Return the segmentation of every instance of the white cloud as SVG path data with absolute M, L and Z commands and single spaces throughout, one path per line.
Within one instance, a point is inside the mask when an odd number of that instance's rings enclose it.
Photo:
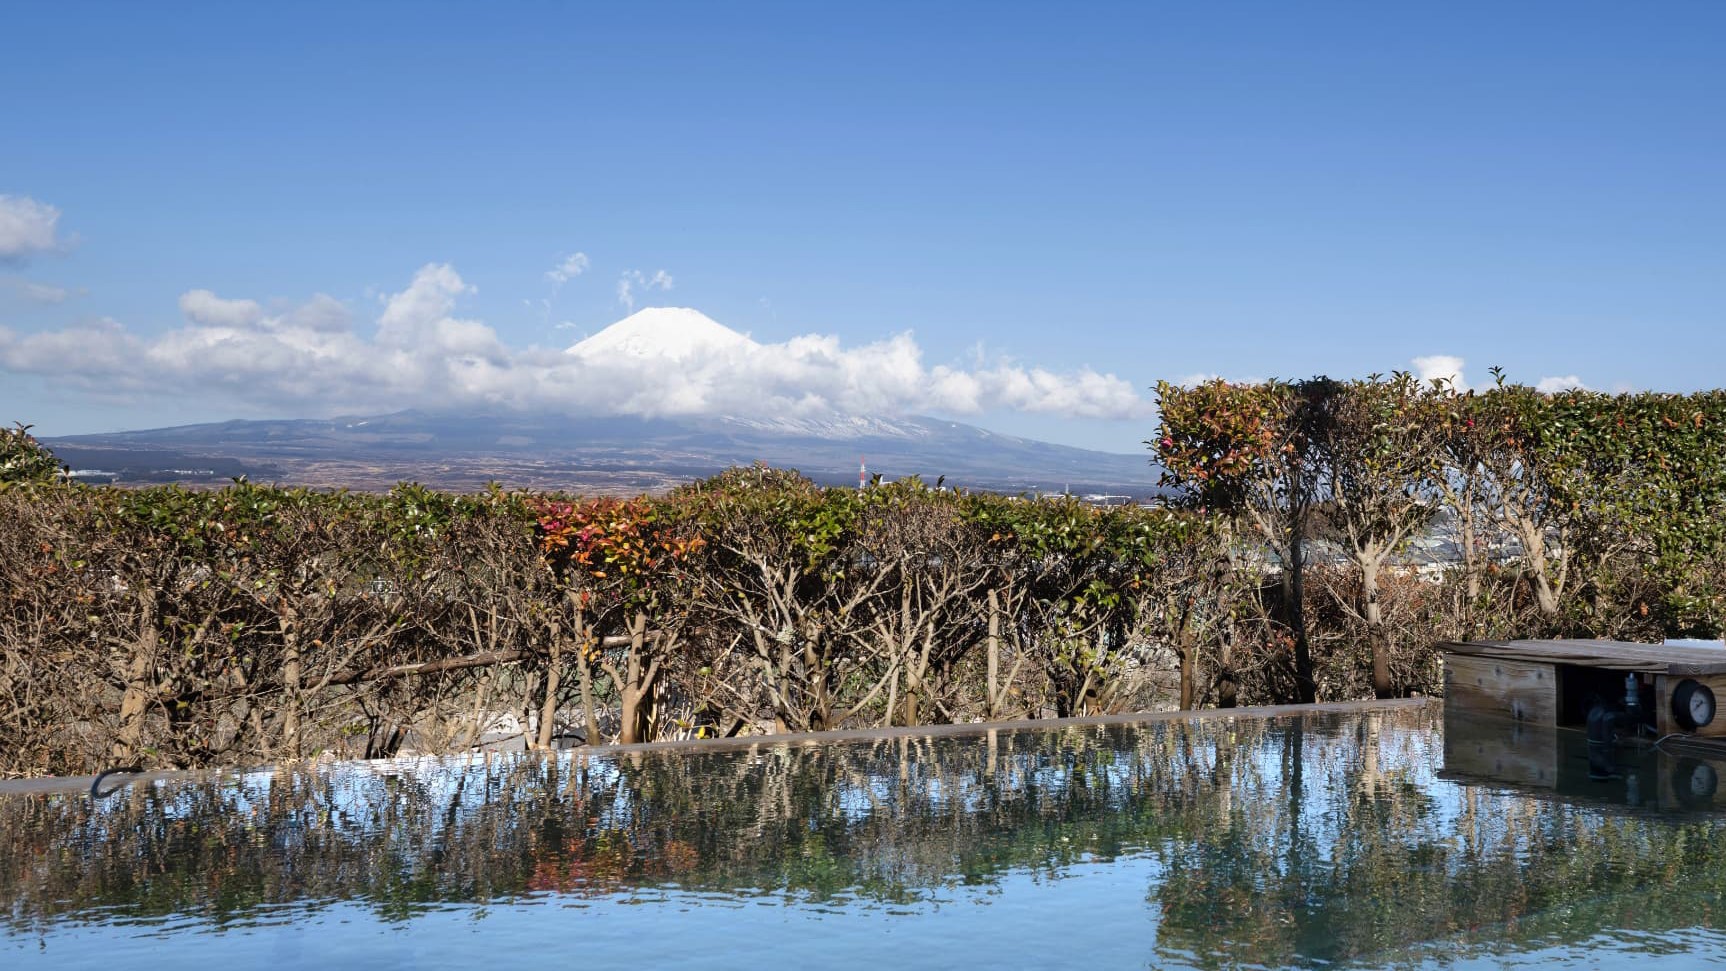
M 27 281 L 21 285 L 21 290 L 27 298 L 37 302 L 55 304 L 63 302 L 72 294 L 67 288 Z
M 1414 358 L 1411 363 L 1417 376 L 1423 380 L 1443 378 L 1451 381 L 1454 388 L 1459 391 L 1467 391 L 1469 387 L 1464 374 L 1465 359 L 1451 355 L 1433 355 Z M 1535 385 L 1537 391 L 1550 394 L 1573 389 L 1587 389 L 1587 385 L 1576 375 L 1542 377 Z
M 111 378 L 124 378 L 129 368 L 134 368 L 143 352 L 143 345 L 117 322 L 107 317 L 64 329 L 21 336 L 0 327 L 0 365 L 8 371 L 54 375 L 61 374 L 74 381 L 97 384 Z
M 794 416 L 936 412 L 959 415 L 1001 409 L 1085 418 L 1143 418 L 1153 409 L 1129 381 L 1089 369 L 1061 373 L 1000 359 L 928 366 L 910 332 L 851 347 L 835 336 L 813 334 L 764 345 L 741 335 L 689 356 L 619 354 L 589 357 L 544 347 L 508 348 L 485 323 L 456 316 L 461 299 L 474 291 L 450 265 L 434 264 L 421 268 L 406 288 L 386 298 L 372 334 L 359 333 L 345 305 L 323 294 L 284 309 L 192 290 L 180 299 L 185 325 L 153 337 L 134 334 L 113 321 L 26 335 L 0 331 L 0 370 L 45 374 L 98 391 L 174 395 L 192 386 L 216 391 L 228 400 L 293 410 L 305 414 L 487 406 L 572 414 Z M 670 286 L 669 275 L 643 275 L 639 283 L 652 290 Z
M 58 244 L 56 236 L 60 209 L 25 196 L 0 195 L 0 260 L 20 260 L 34 252 L 53 250 Z
M 1172 382 L 1178 387 L 1187 388 L 1194 388 L 1211 381 L 1219 379 L 1221 375 L 1214 372 L 1196 372 L 1181 377 Z
M 1543 377 L 1536 383 L 1536 390 L 1545 393 L 1552 394 L 1570 390 L 1588 390 L 1587 386 L 1577 375 L 1566 375 L 1568 376 Z
M 673 288 L 674 281 L 672 276 L 662 269 L 649 276 L 638 270 L 629 270 L 620 275 L 616 288 L 617 300 L 632 312 L 635 308 L 637 290 L 644 292 L 655 290 L 668 291 Z
M 1413 358 L 1411 363 L 1417 376 L 1423 381 L 1442 379 L 1448 380 L 1456 391 L 1466 391 L 1468 387 L 1464 372 L 1465 362 L 1463 358 L 1451 355 L 1432 355 Z
M 351 326 L 351 313 L 345 304 L 333 297 L 319 293 L 303 304 L 293 308 L 273 321 L 273 325 L 279 328 L 304 330 L 313 332 L 336 333 L 348 330 Z
M 476 292 L 476 288 L 466 284 L 450 264 L 431 264 L 420 269 L 407 289 L 388 298 L 383 312 L 378 321 L 377 342 L 423 353 L 441 350 L 463 353 L 489 353 L 498 347 L 495 334 L 490 328 L 477 322 L 460 320 L 450 316 L 460 296 Z
M 584 252 L 576 252 L 564 258 L 555 266 L 545 274 L 547 279 L 554 284 L 554 289 L 559 288 L 569 280 L 584 273 L 590 265 L 589 259 Z
M 74 294 L 67 288 L 16 278 L 10 279 L 0 279 L 0 287 L 13 291 L 26 300 L 36 303 L 49 304 L 56 304 L 64 302 Z
M 332 333 L 347 330 L 351 325 L 351 314 L 344 303 L 320 292 L 301 305 L 290 306 L 279 314 L 269 314 L 258 302 L 247 299 L 224 299 L 206 289 L 194 289 L 181 295 L 177 303 L 182 314 L 192 327 L 219 330 L 303 331 Z
M 255 324 L 263 318 L 263 309 L 257 302 L 250 300 L 222 299 L 208 289 L 195 289 L 182 294 L 178 300 L 179 308 L 187 321 L 193 324 L 222 327 L 247 327 Z

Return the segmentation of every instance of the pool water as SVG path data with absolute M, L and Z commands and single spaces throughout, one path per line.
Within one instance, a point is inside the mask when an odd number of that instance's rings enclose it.
M 100 800 L 69 793 L 0 796 L 0 967 L 687 967 L 1273 967 L 1726 966 L 1726 815 L 1717 814 L 1704 759 L 1631 754 L 1604 780 L 1568 740 L 1510 739 L 1510 756 L 1459 725 L 1447 746 L 1439 707 L 1403 706 L 1273 717 L 1240 716 L 714 750 L 349 764 L 136 783 Z

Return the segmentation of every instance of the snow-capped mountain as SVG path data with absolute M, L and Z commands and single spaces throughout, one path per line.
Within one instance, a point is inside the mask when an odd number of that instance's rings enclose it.
M 242 473 L 282 482 L 372 488 L 406 479 L 465 488 L 496 479 L 513 485 L 613 492 L 658 488 L 758 461 L 799 470 L 823 483 L 854 483 L 865 456 L 870 470 L 895 479 L 913 474 L 962 486 L 1005 491 L 1093 491 L 1146 496 L 1156 492 L 1157 473 L 1146 456 L 1104 453 L 1004 435 L 961 423 L 931 417 L 845 414 L 821 405 L 789 413 L 641 417 L 414 410 L 322 420 L 239 421 L 53 439 L 48 444 L 75 467 L 116 471 L 123 482 L 175 479 L 174 469 L 204 469 L 206 478 Z M 564 351 L 595 366 L 669 366 L 684 377 L 747 366 L 764 346 L 693 309 L 656 307 L 638 311 Z
M 693 308 L 651 307 L 636 312 L 568 348 L 565 353 L 590 361 L 623 358 L 660 358 L 675 361 L 684 361 L 699 357 L 745 354 L 760 347 L 747 336 L 725 326 Z

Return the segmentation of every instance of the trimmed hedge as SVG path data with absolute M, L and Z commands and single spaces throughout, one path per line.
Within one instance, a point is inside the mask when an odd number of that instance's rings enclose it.
M 161 766 L 246 763 L 335 752 L 359 756 L 467 749 L 494 732 L 517 732 L 533 745 L 1079 714 L 1158 706 L 1186 707 L 1436 692 L 1442 680 L 1431 645 L 1446 638 L 1719 635 L 1726 599 L 1726 394 L 1544 394 L 1505 382 L 1475 393 L 1398 376 L 1159 389 L 1164 420 L 1153 443 L 1174 494 L 1163 508 L 1093 508 L 1078 501 L 954 493 L 909 480 L 861 490 L 819 488 L 792 471 L 742 467 L 662 496 L 622 500 L 490 491 L 462 496 L 405 484 L 381 496 L 238 483 L 218 490 L 88 488 L 62 480 L 57 463 L 20 426 L 0 444 L 0 774 L 73 773 L 132 761 Z M 1436 530 L 1461 541 L 1456 563 L 1418 563 L 1409 543 Z

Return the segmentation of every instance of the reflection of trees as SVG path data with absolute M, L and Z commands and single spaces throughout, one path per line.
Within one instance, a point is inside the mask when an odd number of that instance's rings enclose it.
M 1293 730 L 1279 734 L 1282 787 L 1237 786 L 1232 812 L 1189 821 L 1192 839 L 1169 842 L 1155 851 L 1169 869 L 1151 895 L 1164 914 L 1158 945 L 1207 966 L 1233 966 L 1244 953 L 1265 964 L 1388 958 L 1441 946 L 1452 956 L 1582 941 L 1607 928 L 1656 930 L 1713 924 L 1726 888 L 1726 855 L 1718 822 L 1600 814 L 1580 807 L 1476 788 L 1437 791 L 1420 776 L 1435 755 L 1420 735 L 1380 730 L 1367 715 L 1353 738 Z
M 1726 855 L 1713 824 L 1618 816 L 1436 782 L 1437 741 L 1430 709 L 1402 709 L 1355 718 L 1317 717 L 1303 724 L 1249 720 L 1018 732 L 685 754 L 497 760 L 254 774 L 198 785 L 136 786 L 94 807 L 77 797 L 19 797 L 0 802 L 0 888 L 13 932 L 59 920 L 132 920 L 191 914 L 216 924 L 355 899 L 390 921 L 445 903 L 510 900 L 525 894 L 605 895 L 650 886 L 828 902 L 938 899 L 1018 870 L 1058 875 L 1077 863 L 1150 853 L 1163 871 L 1149 895 L 1162 914 L 1157 950 L 1209 965 L 1397 955 L 1435 940 L 1464 949 L 1584 938 L 1603 928 L 1706 924 L 1726 885 Z
M 882 900 L 915 899 L 1020 866 L 1054 871 L 1090 856 L 1108 858 L 1163 836 L 1167 802 L 1193 800 L 1213 784 L 1192 770 L 1204 744 L 1190 725 L 1149 731 L 1085 728 L 939 739 L 907 738 L 801 748 L 767 745 L 753 751 L 436 763 L 428 772 L 410 766 L 387 775 L 368 767 L 255 774 L 202 785 L 138 786 L 94 807 L 75 797 L 19 797 L 0 803 L 0 895 L 19 901 L 14 920 L 91 913 L 140 917 L 190 912 L 224 920 L 263 906 L 360 898 L 392 916 L 425 904 L 498 899 L 538 889 L 590 894 L 672 882 L 691 889 L 773 891 L 804 900 L 853 895 Z

